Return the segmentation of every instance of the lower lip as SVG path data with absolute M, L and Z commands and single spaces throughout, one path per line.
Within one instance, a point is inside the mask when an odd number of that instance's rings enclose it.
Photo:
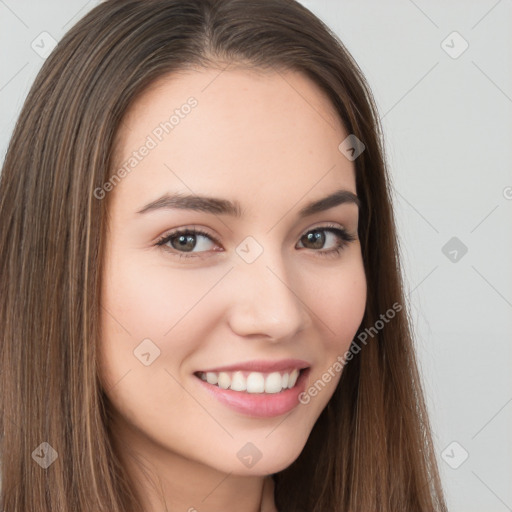
M 193 376 L 205 389 L 208 392 L 221 402 L 236 411 L 248 416 L 259 418 L 267 418 L 274 417 L 285 414 L 295 408 L 299 403 L 298 397 L 304 391 L 307 376 L 311 368 L 307 368 L 301 372 L 294 387 L 277 393 L 251 393 L 234 391 L 229 389 L 223 389 L 215 385 L 210 384 L 199 377 Z

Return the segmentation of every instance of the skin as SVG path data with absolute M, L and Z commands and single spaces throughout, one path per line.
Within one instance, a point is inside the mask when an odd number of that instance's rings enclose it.
M 299 220 L 298 211 L 308 203 L 342 188 L 356 193 L 354 165 L 337 148 L 348 135 L 327 97 L 306 77 L 296 72 L 266 72 L 241 69 L 196 69 L 157 80 L 131 107 L 121 124 L 116 152 L 119 165 L 143 144 L 149 134 L 192 95 L 199 103 L 109 194 L 109 218 L 102 293 L 102 338 L 99 347 L 100 379 L 112 406 L 114 439 L 124 463 L 143 496 L 146 511 L 254 512 L 274 510 L 272 482 L 267 476 L 285 469 L 299 456 L 316 421 L 338 385 L 340 372 L 306 405 L 299 404 L 287 415 L 261 419 L 241 414 L 210 397 L 193 372 L 252 359 L 275 360 L 294 356 L 312 363 L 308 385 L 314 383 L 347 350 L 361 322 L 366 305 L 366 282 L 358 234 L 358 207 L 349 202 Z M 141 214 L 137 211 L 166 192 L 192 193 L 240 201 L 244 215 L 240 218 L 188 210 L 168 209 Z M 192 258 L 179 258 L 178 243 L 167 250 L 154 244 L 174 229 L 194 226 L 206 230 L 217 242 L 198 235 Z M 320 247 L 304 239 L 305 233 L 330 223 L 357 237 L 335 256 L 322 256 L 319 251 L 335 247 L 340 238 L 323 230 L 325 241 Z M 263 253 L 250 265 L 234 250 L 249 235 L 263 247 Z M 160 355 L 147 367 L 134 356 L 134 350 L 147 337 L 160 349 Z M 250 441 L 263 455 L 251 469 L 241 463 L 236 453 Z

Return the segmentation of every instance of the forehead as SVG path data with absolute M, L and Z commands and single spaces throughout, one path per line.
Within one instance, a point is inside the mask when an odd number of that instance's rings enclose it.
M 348 134 L 328 97 L 305 75 L 292 71 L 260 71 L 230 68 L 190 70 L 165 76 L 150 85 L 127 111 L 118 133 L 116 148 L 116 170 L 125 165 L 130 171 L 114 191 L 114 195 L 133 201 L 135 194 L 143 201 L 163 192 L 206 193 L 223 196 L 236 194 L 238 201 L 249 203 L 264 198 L 270 203 L 283 197 L 283 188 L 298 199 L 310 190 L 313 196 L 340 186 L 355 192 L 354 164 L 346 159 L 337 148 Z

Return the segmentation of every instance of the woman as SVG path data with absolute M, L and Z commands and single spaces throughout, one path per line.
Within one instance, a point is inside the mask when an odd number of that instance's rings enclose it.
M 109 0 L 89 12 L 62 40 L 42 68 L 28 96 L 12 138 L 0 178 L 2 332 L 1 403 L 2 511 L 135 511 L 404 511 L 446 511 L 416 364 L 401 280 L 395 228 L 376 107 L 361 71 L 335 35 L 299 3 L 289 0 Z

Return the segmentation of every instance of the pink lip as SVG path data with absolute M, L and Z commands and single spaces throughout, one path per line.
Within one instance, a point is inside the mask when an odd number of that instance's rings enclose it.
M 237 363 L 227 366 L 218 367 L 206 370 L 199 370 L 204 373 L 209 372 L 213 372 L 217 373 L 222 371 L 227 372 L 241 370 L 267 373 L 276 371 L 280 371 L 307 368 L 312 365 L 306 361 L 297 359 L 285 359 L 281 360 L 273 361 L 256 360 Z
M 217 386 L 210 384 L 196 376 L 195 377 L 205 390 L 222 403 L 236 411 L 251 417 L 260 418 L 268 418 L 278 416 L 287 413 L 296 407 L 299 403 L 298 397 L 305 390 L 306 382 L 310 369 L 308 368 L 301 372 L 294 387 L 277 393 L 255 393 L 239 392 L 228 389 L 223 389 Z

